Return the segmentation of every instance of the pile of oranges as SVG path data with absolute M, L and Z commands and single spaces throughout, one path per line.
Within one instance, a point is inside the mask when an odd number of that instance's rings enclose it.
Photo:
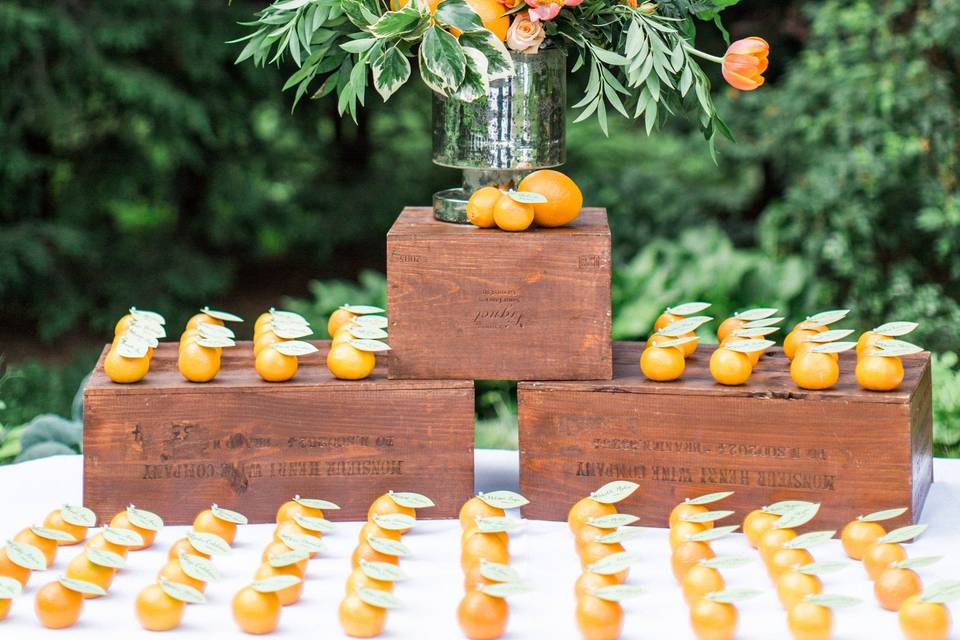
M 205 383 L 214 379 L 220 369 L 222 349 L 235 346 L 233 331 L 225 326 L 225 322 L 243 322 L 242 318 L 228 312 L 212 310 L 205 306 L 201 311 L 190 318 L 179 340 L 178 370 L 187 381 L 197 383 Z
M 381 340 L 387 338 L 386 326 L 389 324 L 382 308 L 366 305 L 349 305 L 345 304 L 333 312 L 328 320 L 327 330 L 332 339 L 326 362 L 329 370 L 336 378 L 346 380 L 357 380 L 367 378 L 373 371 L 376 365 L 375 353 L 389 350 L 389 346 Z
M 471 195 L 466 206 L 467 217 L 470 223 L 481 228 L 497 227 L 505 231 L 524 231 L 535 223 L 542 227 L 559 227 L 573 222 L 579 215 L 583 205 L 583 196 L 575 181 L 557 170 L 545 169 L 536 171 L 523 178 L 515 190 L 503 191 L 495 187 L 482 187 Z
M 578 627 L 585 640 L 615 640 L 620 637 L 624 622 L 624 612 L 620 601 L 639 594 L 639 589 L 625 583 L 631 573 L 629 568 L 637 559 L 636 554 L 625 550 L 622 542 L 637 534 L 637 529 L 626 526 L 638 520 L 636 516 L 619 513 L 616 504 L 631 495 L 639 486 L 635 483 L 623 480 L 611 482 L 576 502 L 568 512 L 567 522 L 575 541 L 575 549 L 580 559 L 582 572 L 574 587 L 577 602 L 575 614 Z
M 509 531 L 517 524 L 505 516 L 505 508 L 516 508 L 529 503 L 523 496 L 511 491 L 497 491 L 486 494 L 482 493 L 466 501 L 458 512 L 461 526 L 461 566 L 464 576 L 464 595 L 457 609 L 457 619 L 463 634 L 470 640 L 496 640 L 506 632 L 509 616 L 509 607 L 505 597 L 525 590 L 515 569 L 510 566 Z
M 159 339 L 165 337 L 165 319 L 160 314 L 131 307 L 128 313 L 119 319 L 115 327 L 114 339 L 103 364 L 105 373 L 113 382 L 126 384 L 138 382 L 146 376 L 149 370 L 149 366 Z
M 298 314 L 287 311 L 280 311 L 272 308 L 257 317 L 254 328 L 253 348 L 256 371 L 265 382 L 284 382 L 293 378 L 299 367 L 298 357 L 317 352 L 317 347 L 300 339 L 312 336 L 313 332 L 308 321 Z

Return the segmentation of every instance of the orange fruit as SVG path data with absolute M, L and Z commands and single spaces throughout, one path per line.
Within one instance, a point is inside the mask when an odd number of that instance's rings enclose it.
M 774 552 L 766 563 L 769 576 L 773 582 L 776 582 L 782 574 L 793 569 L 812 563 L 815 560 L 807 549 L 782 548 Z
M 111 552 L 121 556 L 123 558 L 127 558 L 128 552 L 130 548 L 122 545 L 117 545 L 110 542 L 104 537 L 102 533 L 99 533 L 90 538 L 84 546 L 84 550 L 92 547 Z
M 378 537 L 385 538 L 401 542 L 402 536 L 399 530 L 393 530 L 385 529 L 381 527 L 373 521 L 367 521 L 362 527 L 357 538 L 359 542 L 366 542 L 371 537 Z
M 221 354 L 214 348 L 200 346 L 195 343 L 188 343 L 181 350 L 178 360 L 178 369 L 186 380 L 199 383 L 208 382 L 216 376 L 220 368 Z
M 344 343 L 331 348 L 328 353 L 326 362 L 329 370 L 337 379 L 352 380 L 366 379 L 373 371 L 376 363 L 375 353 L 357 349 L 348 343 Z
M 416 518 L 416 512 L 414 508 L 399 505 L 391 498 L 389 494 L 384 494 L 376 499 L 371 505 L 368 510 L 368 520 L 372 521 L 374 515 L 380 515 L 401 514 Z M 410 529 L 402 529 L 398 530 L 401 534 L 407 533 Z
M 53 581 L 45 585 L 38 590 L 35 597 L 35 612 L 38 620 L 43 626 L 53 629 L 60 629 L 72 626 L 79 620 L 83 607 L 84 599 L 81 594 L 65 587 L 58 581 Z
M 669 527 L 674 528 L 679 522 L 685 522 L 684 518 L 708 512 L 709 508 L 703 505 L 693 504 L 686 502 L 681 502 L 672 509 L 668 519 Z M 706 522 L 704 523 L 699 523 L 703 528 L 702 530 L 713 528 L 714 522 Z
M 0 549 L 0 576 L 8 577 L 16 580 L 20 583 L 22 587 L 26 587 L 28 581 L 31 575 L 31 570 L 20 566 L 11 561 L 7 553 L 5 546 Z
M 482 586 L 492 584 L 496 584 L 496 581 L 490 579 L 481 574 L 483 562 L 470 567 L 464 574 L 464 591 L 466 592 L 474 590 Z
M 394 588 L 393 582 L 378 580 L 370 577 L 359 567 L 352 571 L 346 582 L 345 587 L 346 596 L 356 591 L 360 588 L 369 588 L 383 591 L 392 592 Z
M 796 531 L 788 528 L 770 528 L 759 537 L 757 548 L 764 562 L 768 563 L 771 557 L 782 548 L 785 543 L 797 537 Z
M 902 605 L 909 597 L 921 594 L 923 590 L 923 584 L 918 574 L 912 570 L 904 568 L 887 567 L 878 577 L 874 583 L 874 592 L 877 600 L 881 607 L 889 611 L 898 611 Z
M 464 545 L 469 537 L 475 534 L 494 536 L 502 542 L 505 547 L 509 550 L 510 539 L 506 531 L 492 532 L 481 532 L 477 526 L 474 526 L 463 531 L 461 535 L 461 546 Z
M 701 561 L 715 557 L 715 553 L 707 543 L 695 541 L 686 541 L 678 545 L 673 551 L 671 558 L 671 565 L 675 579 L 679 584 L 690 569 L 700 563 Z
M 273 541 L 266 546 L 261 556 L 261 562 L 268 563 L 274 557 L 290 552 L 292 550 L 283 542 L 279 542 Z M 291 565 L 297 569 L 297 575 L 302 578 L 305 576 L 308 565 L 308 558 L 303 559 Z
M 254 580 L 260 580 L 270 578 L 276 576 L 293 576 L 302 579 L 296 584 L 276 592 L 281 606 L 286 606 L 297 602 L 300 598 L 303 592 L 304 584 L 300 571 L 296 564 L 279 567 L 274 567 L 268 563 L 262 563 L 255 572 Z
M 491 506 L 484 501 L 479 497 L 473 497 L 466 501 L 462 506 L 459 512 L 459 519 L 462 529 L 465 530 L 476 527 L 476 519 L 479 517 L 502 517 L 506 514 L 503 509 Z
M 686 359 L 688 358 L 696 352 L 698 346 L 698 342 L 696 339 L 696 334 L 693 332 L 689 332 L 681 335 L 682 338 L 691 337 L 695 339 L 685 343 L 678 347 L 683 353 Z
M 719 346 L 713 353 L 709 361 L 709 370 L 716 382 L 725 385 L 740 385 L 746 383 L 752 372 L 752 365 L 747 354 L 730 350 Z
M 778 597 L 784 609 L 788 611 L 799 602 L 809 595 L 822 593 L 823 586 L 821 581 L 817 576 L 804 573 L 794 570 L 788 570 L 780 574 L 776 582 L 776 589 Z
M 543 169 L 534 172 L 522 179 L 518 186 L 518 191 L 533 192 L 543 196 L 547 199 L 547 203 L 536 203 L 533 206 L 536 224 L 545 227 L 556 227 L 568 224 L 578 217 L 583 205 L 583 197 L 579 188 L 573 180 L 561 172 L 550 169 Z
M 165 631 L 177 627 L 181 622 L 185 608 L 185 603 L 168 595 L 159 584 L 152 584 L 140 591 L 135 601 L 135 615 L 143 628 L 152 631 Z
M 342 600 L 339 606 L 338 615 L 341 626 L 346 635 L 358 638 L 370 638 L 381 634 L 386 624 L 387 610 L 373 606 L 365 602 L 355 593 L 351 593 Z
M 747 324 L 747 321 L 734 316 L 726 318 L 718 327 L 716 333 L 718 341 L 721 343 L 735 332 Z
M 751 339 L 744 337 L 731 335 L 723 339 L 720 343 L 721 348 L 737 342 L 745 341 Z M 752 365 L 756 366 L 764 352 L 761 350 L 746 353 L 746 354 Z
M 329 316 L 327 327 L 328 334 L 332 338 L 341 327 L 353 321 L 356 315 L 346 309 L 338 308 Z
M 690 620 L 695 636 L 700 640 L 732 640 L 736 632 L 739 616 L 737 609 L 733 604 L 717 602 L 706 598 L 701 598 L 690 607 Z
M 232 545 L 235 539 L 237 531 L 237 525 L 217 517 L 212 510 L 208 509 L 200 512 L 195 518 L 193 525 L 193 531 L 200 533 L 207 533 L 215 535 L 224 540 L 228 545 Z
M 783 346 L 784 352 L 788 359 L 793 360 L 797 349 L 800 344 L 807 341 L 807 339 L 819 332 L 815 330 L 811 329 L 794 328 L 785 338 Z
M 805 341 L 798 345 L 793 358 L 795 360 L 804 355 L 810 353 L 814 347 L 822 343 L 818 343 L 809 341 Z M 836 362 L 839 362 L 839 353 L 825 353 Z
M 904 378 L 904 370 L 902 362 L 899 357 L 872 355 L 868 352 L 858 360 L 855 370 L 855 376 L 858 383 L 865 389 L 875 391 L 889 391 L 897 388 Z
M 503 541 L 494 534 L 478 532 L 468 537 L 463 543 L 461 550 L 461 566 L 465 574 L 472 567 L 479 564 L 481 560 L 498 563 L 508 564 L 510 559 L 509 551 Z
M 495 222 L 498 227 L 505 231 L 523 231 L 530 227 L 535 217 L 533 205 L 519 202 L 507 195 L 501 195 L 494 207 L 493 213 Z
M 498 188 L 488 186 L 480 188 L 471 195 L 466 206 L 466 212 L 469 222 L 477 227 L 488 228 L 495 226 L 493 212 L 495 204 L 503 194 Z
M 861 357 L 875 346 L 878 341 L 889 339 L 889 337 L 878 334 L 871 331 L 866 331 L 860 335 L 857 342 L 856 351 L 857 358 Z
M 115 569 L 98 565 L 90 561 L 85 553 L 81 552 L 69 562 L 65 572 L 65 577 L 81 580 L 95 584 L 107 591 L 112 584 L 116 571 Z M 95 598 L 99 596 L 91 594 L 81 594 L 83 598 Z
M 126 384 L 138 382 L 144 378 L 148 372 L 149 368 L 149 359 L 145 356 L 138 358 L 130 358 L 122 356 L 118 353 L 115 348 L 111 348 L 104 360 L 103 368 L 106 374 L 113 382 Z
M 870 579 L 876 581 L 884 571 L 892 564 L 906 559 L 907 555 L 905 551 L 901 545 L 896 543 L 885 543 L 875 542 L 868 546 L 865 551 L 862 561 L 865 569 Z
M 187 330 L 194 329 L 198 329 L 201 323 L 212 324 L 223 326 L 225 322 L 201 312 L 196 314 L 189 319 L 185 327 Z
M 599 574 L 584 570 L 578 578 L 574 587 L 575 595 L 578 600 L 588 596 L 592 596 L 593 590 L 616 585 L 621 583 L 616 574 Z
M 0 621 L 1 621 L 7 618 L 11 609 L 12 605 L 12 600 L 8 598 L 0 599 Z
M 759 510 L 754 510 L 747 515 L 742 524 L 742 530 L 751 546 L 757 548 L 760 537 L 768 530 L 772 528 L 780 516 Z
M 317 538 L 323 537 L 319 532 L 308 530 L 301 526 L 295 521 L 290 520 L 282 522 L 275 527 L 273 541 L 284 544 L 281 535 L 308 535 Z M 310 552 L 309 557 L 314 557 L 317 552 Z
M 257 357 L 265 350 L 271 347 L 278 342 L 283 342 L 284 340 L 280 338 L 270 329 L 266 329 L 259 334 L 254 341 L 253 348 L 254 356 Z
M 602 529 L 589 524 L 583 524 L 578 530 L 574 537 L 577 553 L 579 554 L 584 546 L 595 541 L 600 537 L 613 532 L 613 530 L 607 529 Z
M 275 630 L 279 623 L 281 611 L 281 606 L 279 598 L 276 592 L 261 593 L 248 586 L 240 590 L 234 597 L 232 601 L 232 611 L 235 622 L 242 631 L 251 634 L 266 634 Z
M 264 349 L 256 356 L 255 363 L 255 369 L 262 379 L 269 382 L 282 382 L 292 379 L 298 370 L 298 358 L 294 356 L 282 354 L 271 346 Z
M 175 560 L 168 560 L 157 573 L 157 581 L 165 580 L 176 583 L 185 584 L 203 593 L 206 588 L 206 583 L 187 575 L 183 569 L 179 559 Z
M 152 530 L 139 527 L 130 522 L 126 511 L 121 511 L 112 518 L 109 525 L 112 528 L 128 529 L 136 532 L 142 537 L 144 544 L 141 546 L 136 546 L 128 547 L 129 550 L 134 551 L 141 550 L 150 547 L 153 543 L 157 535 L 157 531 Z
M 591 565 L 613 554 L 623 552 L 624 548 L 622 544 L 618 543 L 605 543 L 594 541 L 585 543 L 578 548 L 577 552 L 580 559 L 582 568 L 586 569 Z
M 703 524 L 694 522 L 679 521 L 670 529 L 669 538 L 671 549 L 675 549 L 680 544 L 686 541 L 692 536 L 707 530 Z
M 904 601 L 899 610 L 898 617 L 900 628 L 906 640 L 946 640 L 950 632 L 951 621 L 949 611 L 943 604 L 921 601 L 919 596 L 911 596 Z
M 30 545 L 40 550 L 45 557 L 48 569 L 53 565 L 57 555 L 58 546 L 56 541 L 39 536 L 33 532 L 30 528 L 26 528 L 17 533 L 13 540 L 16 542 Z
M 293 521 L 295 516 L 302 516 L 320 518 L 324 517 L 322 510 L 307 507 L 294 500 L 290 500 L 281 505 L 277 512 L 276 519 L 277 524 L 287 521 Z
M 494 640 L 501 637 L 506 630 L 509 616 L 509 609 L 506 601 L 502 598 L 494 597 L 478 590 L 467 591 L 459 604 L 457 610 L 457 619 L 461 630 L 466 638 L 473 640 Z
M 505 41 L 510 24 L 510 17 L 505 15 L 505 6 L 496 0 L 467 0 L 467 3 L 480 17 L 484 27 L 496 35 L 501 41 Z M 454 29 L 452 31 L 454 35 L 459 37 L 460 34 Z M 428 0 L 432 5 L 435 0 Z
M 654 345 L 646 348 L 642 353 L 640 360 L 640 369 L 646 377 L 654 381 L 670 381 L 678 379 L 682 374 L 685 368 L 685 362 L 684 353 L 681 349 L 682 345 L 674 347 L 658 347 Z
M 172 545 L 168 551 L 167 558 L 169 560 L 179 560 L 180 554 L 183 553 L 191 555 L 195 555 L 206 559 L 210 559 L 210 555 L 197 550 L 190 542 L 187 538 L 181 538 Z
M 654 332 L 657 332 L 673 323 L 683 319 L 683 316 L 676 315 L 665 310 L 656 320 L 653 328 Z
M 371 546 L 366 541 L 357 545 L 351 557 L 351 565 L 353 569 L 359 568 L 361 559 L 371 562 L 381 562 L 390 563 L 395 565 L 399 565 L 399 557 L 392 555 L 382 553 L 378 551 Z
M 575 612 L 577 624 L 584 640 L 617 640 L 622 632 L 624 620 L 623 610 L 620 603 L 602 599 L 592 595 L 589 595 L 578 599 Z
M 831 640 L 832 636 L 833 616 L 830 609 L 805 600 L 801 600 L 788 610 L 787 620 L 789 629 L 794 640 Z
M 43 527 L 64 532 L 73 537 L 74 541 L 57 541 L 58 546 L 69 546 L 78 544 L 86 538 L 87 534 L 87 528 L 79 525 L 72 524 L 64 520 L 60 509 L 49 512 L 43 522 Z
M 797 386 L 804 389 L 817 390 L 827 389 L 835 385 L 839 378 L 839 365 L 830 355 L 825 353 L 808 352 L 794 358 L 791 364 L 790 371 L 791 378 Z
M 602 503 L 587 497 L 581 499 L 573 505 L 568 513 L 567 520 L 571 532 L 576 534 L 580 527 L 587 523 L 591 519 L 600 517 L 617 513 L 617 507 L 613 504 Z
M 133 315 L 131 313 L 127 313 L 119 319 L 115 326 L 115 337 L 120 335 L 128 330 L 133 319 Z
M 878 523 L 859 520 L 854 520 L 845 525 L 841 532 L 840 537 L 844 551 L 853 560 L 862 560 L 867 547 L 874 543 L 886 534 L 884 527 Z
M 725 588 L 725 581 L 719 572 L 714 568 L 705 566 L 700 563 L 691 567 L 682 578 L 681 587 L 684 598 L 688 606 L 692 607 L 701 599 L 710 593 L 721 591 Z

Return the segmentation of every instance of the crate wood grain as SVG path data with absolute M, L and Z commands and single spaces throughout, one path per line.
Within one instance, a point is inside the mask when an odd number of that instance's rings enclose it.
M 390 381 L 381 362 L 370 378 L 360 381 L 336 381 L 324 366 L 328 342 L 315 342 L 322 352 L 301 358 L 300 370 L 292 381 L 271 384 L 261 381 L 254 369 L 251 343 L 241 341 L 236 348 L 223 351 L 221 371 L 214 381 L 204 384 L 187 383 L 176 370 L 177 344 L 161 343 L 145 381 L 130 385 L 113 384 L 102 371 L 103 355 L 84 393 L 84 502 L 100 514 L 115 513 L 131 502 L 160 514 L 169 524 L 186 524 L 212 503 L 239 510 L 255 522 L 273 522 L 278 506 L 296 494 L 332 500 L 343 508 L 324 514 L 333 519 L 365 519 L 370 501 L 389 490 L 420 492 L 432 498 L 438 507 L 421 510 L 417 517 L 434 518 L 456 517 L 461 502 L 473 493 L 474 387 L 470 381 Z
M 457 379 L 563 380 L 610 379 L 612 375 L 610 273 L 611 240 L 605 209 L 587 209 L 568 227 L 511 233 L 435 221 L 429 208 L 405 208 L 387 235 L 388 306 L 392 349 L 389 376 L 396 379 L 452 378 Z
M 790 380 L 786 356 L 777 348 L 763 358 L 747 384 L 735 387 L 718 386 L 709 374 L 708 361 L 714 347 L 700 345 L 679 382 L 659 383 L 647 380 L 638 369 L 642 343 L 614 343 L 614 380 L 590 382 L 524 382 L 518 386 L 521 491 L 532 503 L 523 509 L 525 517 L 563 520 L 572 502 L 613 479 L 638 481 L 640 489 L 620 506 L 621 511 L 641 516 L 640 525 L 665 526 L 671 507 L 686 498 L 717 491 L 737 492 L 716 507 L 737 510 L 739 519 L 752 509 L 781 500 L 796 499 L 822 502 L 821 510 L 811 527 L 838 527 L 858 515 L 894 507 L 908 507 L 910 511 L 892 526 L 918 520 L 932 480 L 932 416 L 929 354 L 904 357 L 905 379 L 897 391 L 882 393 L 861 390 L 854 379 L 855 355 L 841 354 L 841 380 L 831 391 L 803 391 Z

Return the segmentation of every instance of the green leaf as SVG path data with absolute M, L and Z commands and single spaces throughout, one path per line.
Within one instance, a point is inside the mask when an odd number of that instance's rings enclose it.
M 372 65 L 374 86 L 385 103 L 401 86 L 407 82 L 411 74 L 411 66 L 406 56 L 396 47 L 390 47 L 383 52 Z
M 358 54 L 365 52 L 373 46 L 378 40 L 377 38 L 363 38 L 348 41 L 339 45 L 342 49 L 351 53 Z M 291 84 L 296 74 L 294 74 L 288 84 Z
M 421 20 L 421 14 L 416 1 L 412 0 L 402 9 L 398 11 L 389 11 L 383 14 L 381 18 L 369 27 L 368 31 L 378 38 L 390 38 L 401 37 L 416 30 Z
M 454 36 L 434 25 L 427 29 L 419 50 L 419 56 L 421 75 L 428 87 L 442 95 L 449 95 L 458 89 L 465 79 L 467 66 L 466 57 L 460 44 Z
M 514 67 L 512 58 L 504 43 L 491 32 L 486 29 L 471 33 L 463 33 L 458 40 L 463 47 L 471 47 L 480 51 L 487 58 L 487 74 L 490 82 L 514 76 Z
M 489 91 L 489 77 L 487 73 L 488 62 L 486 58 L 479 50 L 468 47 L 463 47 L 466 63 L 466 70 L 464 80 L 458 89 L 451 96 L 464 102 L 472 102 L 486 97 Z
M 480 17 L 468 3 L 464 0 L 443 0 L 437 7 L 434 18 L 440 23 L 449 27 L 455 28 L 464 33 L 483 30 L 484 26 Z

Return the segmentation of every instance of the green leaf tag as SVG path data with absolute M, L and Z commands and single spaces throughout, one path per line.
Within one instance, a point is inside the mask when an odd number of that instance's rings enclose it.
M 91 582 L 61 576 L 58 579 L 61 585 L 70 590 L 82 594 L 89 595 L 102 596 L 106 595 L 106 591 L 98 585 Z
M 774 326 L 768 326 L 764 327 L 746 327 L 733 331 L 732 335 L 736 337 L 759 338 L 772 334 L 780 330 L 780 327 Z
M 243 322 L 242 318 L 234 314 L 228 312 L 217 310 L 213 310 L 208 307 L 202 307 L 201 312 L 213 318 L 226 322 Z
M 476 519 L 478 532 L 483 533 L 496 533 L 509 531 L 515 529 L 519 524 L 517 520 L 508 517 L 492 516 L 490 517 L 477 517 Z
M 843 561 L 822 561 L 811 563 L 798 567 L 797 571 L 804 574 L 817 576 L 835 572 L 849 567 L 852 563 Z
M 348 333 L 354 338 L 361 339 L 365 339 L 382 340 L 388 338 L 388 333 L 380 328 L 370 326 L 356 325 L 352 325 L 347 328 Z
M 389 609 L 398 608 L 402 606 L 401 602 L 396 596 L 389 592 L 377 589 L 373 589 L 368 587 L 360 587 L 356 592 L 360 599 L 372 606 L 385 609 Z
M 128 332 L 121 337 L 116 346 L 116 353 L 124 358 L 137 359 L 145 357 L 148 351 L 149 346 L 147 341 Z
M 6 553 L 8 558 L 16 565 L 32 571 L 43 571 L 47 569 L 47 565 L 45 557 L 42 551 L 32 545 L 10 541 L 6 547 Z
M 751 321 L 742 327 L 743 329 L 754 328 L 769 327 L 780 323 L 786 318 L 782 317 L 775 317 L 769 318 Z
M 136 331 L 139 336 L 149 335 L 155 338 L 162 338 L 166 337 L 166 329 L 161 325 L 143 317 L 135 316 L 130 323 L 129 328 Z
M 807 342 L 822 343 L 833 342 L 846 337 L 852 334 L 854 330 L 848 329 L 834 329 L 821 332 L 807 338 Z
M 278 320 L 282 322 L 298 323 L 310 325 L 304 316 L 294 312 L 283 310 L 270 309 L 270 312 L 273 320 Z
M 763 512 L 782 516 L 795 509 L 803 509 L 816 504 L 808 501 L 790 500 L 774 503 L 761 509 Z
M 587 566 L 587 570 L 591 572 L 603 575 L 609 575 L 618 573 L 629 567 L 639 559 L 640 555 L 636 552 L 625 551 L 606 556 L 597 562 Z
M 720 556 L 712 558 L 704 559 L 699 563 L 703 566 L 718 569 L 736 568 L 742 566 L 752 563 L 752 559 L 745 556 Z
M 340 307 L 356 315 L 361 316 L 365 315 L 380 314 L 386 313 L 386 310 L 380 307 L 369 305 L 355 305 L 345 304 Z
M 680 518 L 682 520 L 687 522 L 698 523 L 714 522 L 734 514 L 735 512 L 731 510 L 718 510 L 716 511 L 710 511 L 686 515 Z
M 517 508 L 529 504 L 529 500 L 518 493 L 507 490 L 502 490 L 486 493 L 482 492 L 478 494 L 479 498 L 488 505 L 496 508 L 505 509 Z
M 156 514 L 145 510 L 139 509 L 132 505 L 127 508 L 127 516 L 130 523 L 140 528 L 158 532 L 163 526 L 163 520 Z
M 290 551 L 270 556 L 269 559 L 269 563 L 272 567 L 279 568 L 292 565 L 307 559 L 310 555 L 307 551 L 300 549 L 292 549 Z
M 676 316 L 684 317 L 699 313 L 705 310 L 711 306 L 711 303 L 703 302 L 687 302 L 675 306 L 666 308 L 666 312 Z
M 298 534 L 282 533 L 280 536 L 281 540 L 289 547 L 294 550 L 300 550 L 313 553 L 326 551 L 326 545 L 319 537 L 305 534 Z
M 296 325 L 289 323 L 272 323 L 272 332 L 279 338 L 286 340 L 293 340 L 310 336 L 315 332 L 308 326 L 302 325 Z
M 730 342 L 724 348 L 730 351 L 745 353 L 752 353 L 766 350 L 773 346 L 775 342 L 770 340 L 758 339 L 745 340 Z
M 324 533 L 333 531 L 335 529 L 335 525 L 331 522 L 323 518 L 306 516 L 297 514 L 293 517 L 296 523 L 305 529 L 312 531 L 320 532 Z
M 696 341 L 697 337 L 688 335 L 686 336 L 682 336 L 678 338 L 656 343 L 656 344 L 651 343 L 648 345 L 652 347 L 663 348 L 678 347 L 688 343 Z
M 360 316 L 354 319 L 354 321 L 357 325 L 386 329 L 388 325 L 388 320 L 385 316 L 372 315 L 367 316 Z
M 273 343 L 272 346 L 275 350 L 283 355 L 296 357 L 309 355 L 318 351 L 317 347 L 309 342 L 298 340 L 289 340 L 287 341 Z
M 859 517 L 858 520 L 869 522 L 878 522 L 896 518 L 906 513 L 908 509 L 906 506 L 901 508 L 896 508 L 879 511 Z
M 90 509 L 82 506 L 66 504 L 60 510 L 60 514 L 64 521 L 72 525 L 90 528 L 96 526 L 96 514 Z
M 383 529 L 390 530 L 406 530 L 412 528 L 416 523 L 416 519 L 406 514 L 375 514 L 373 517 L 374 522 Z
M 277 592 L 299 584 L 301 580 L 299 577 L 291 575 L 275 575 L 261 580 L 257 580 L 250 584 L 250 587 L 257 591 L 262 593 Z
M 674 322 L 665 327 L 656 333 L 670 337 L 679 337 L 683 335 L 694 331 L 705 323 L 710 322 L 714 318 L 706 316 L 690 316 Z
M 529 586 L 517 581 L 507 581 L 505 582 L 498 582 L 481 586 L 478 590 L 490 596 L 501 598 L 505 598 L 527 592 L 532 591 Z
M 818 512 L 820 507 L 820 503 L 805 503 L 804 505 L 795 507 L 790 509 L 785 513 L 774 523 L 774 527 L 780 529 L 799 527 L 805 524 L 814 518 Z
M 614 544 L 638 537 L 644 532 L 640 527 L 620 527 L 614 532 L 601 536 L 596 539 L 597 542 L 605 544 Z
M 634 515 L 623 513 L 616 513 L 594 518 L 587 518 L 587 524 L 602 529 L 614 529 L 632 524 L 639 521 L 639 517 Z
M 480 574 L 487 579 L 498 582 L 516 582 L 520 580 L 520 576 L 515 568 L 507 564 L 491 562 L 481 558 Z
M 219 325 L 205 322 L 198 323 L 198 332 L 201 337 L 210 338 L 226 338 L 232 340 L 235 338 L 235 334 L 232 329 L 223 325 Z
M 201 604 L 206 602 L 205 596 L 198 590 L 192 586 L 181 583 L 175 582 L 165 579 L 161 579 L 158 584 L 164 592 L 173 599 L 192 604 Z
M 405 507 L 417 509 L 422 508 L 434 507 L 436 505 L 429 498 L 421 494 L 409 492 L 391 492 L 387 494 L 397 505 Z
M 898 321 L 894 321 L 883 324 L 873 329 L 872 332 L 883 336 L 892 338 L 901 336 L 912 332 L 920 325 L 916 322 Z
M 386 343 L 379 340 L 359 339 L 353 339 L 348 341 L 349 344 L 360 351 L 373 352 L 382 352 L 390 350 L 390 346 Z
M 718 492 L 707 494 L 683 500 L 686 504 L 697 505 L 705 505 L 722 500 L 733 495 L 735 491 L 725 491 L 721 492 Z
M 632 494 L 640 486 L 637 483 L 624 480 L 618 480 L 605 484 L 597 490 L 591 493 L 589 497 L 593 500 L 605 504 L 614 504 L 623 500 Z
M 805 600 L 814 604 L 832 609 L 847 608 L 861 604 L 861 599 L 855 597 L 842 595 L 828 594 L 812 594 L 805 597 Z
M 220 576 L 219 572 L 212 561 L 197 555 L 186 553 L 179 553 L 179 561 L 184 573 L 190 577 L 203 582 L 213 582 L 219 580 Z
M 11 599 L 19 595 L 22 591 L 22 585 L 15 579 L 5 576 L 0 576 L 0 599 Z
M 927 529 L 927 524 L 917 524 L 899 528 L 889 532 L 878 540 L 879 543 L 899 543 L 914 539 Z
M 195 345 L 206 348 L 230 348 L 236 346 L 236 342 L 232 339 L 222 336 L 210 336 L 206 337 L 202 336 L 195 341 Z
M 832 539 L 836 533 L 835 529 L 831 531 L 819 531 L 811 532 L 800 535 L 784 544 L 782 547 L 792 549 L 807 549 L 824 543 Z
M 710 542 L 727 536 L 731 534 L 739 528 L 739 525 L 728 525 L 730 526 L 714 527 L 688 537 L 687 540 L 697 542 Z
M 131 307 L 128 312 L 135 318 L 146 320 L 162 326 L 166 324 L 165 318 L 159 313 L 147 310 L 138 309 L 135 307 Z
M 39 537 L 50 540 L 60 542 L 75 542 L 75 538 L 71 535 L 63 531 L 51 528 L 37 527 L 31 527 L 30 530 Z
M 366 576 L 372 579 L 389 582 L 394 582 L 407 579 L 406 574 L 396 565 L 384 562 L 371 562 L 361 559 L 360 562 L 360 569 Z
M 921 601 L 925 602 L 945 604 L 954 600 L 960 598 L 960 581 L 945 581 L 936 583 L 927 588 L 920 597 Z
M 591 590 L 592 595 L 599 598 L 615 602 L 620 602 L 624 600 L 642 595 L 644 591 L 641 587 L 633 585 L 619 584 L 599 588 Z
M 540 194 L 531 192 L 523 192 L 511 190 L 507 191 L 506 195 L 516 202 L 524 204 L 536 204 L 547 203 L 548 201 L 546 197 Z
M 125 559 L 119 554 L 92 546 L 83 550 L 90 562 L 99 566 L 115 569 L 123 569 L 126 565 Z
M 766 319 L 777 313 L 779 309 L 771 308 L 754 308 L 741 312 L 735 313 L 733 317 L 749 322 Z
M 924 557 L 908 558 L 893 564 L 892 567 L 903 569 L 917 569 L 932 565 L 940 561 L 944 556 L 926 556 Z
M 805 324 L 809 327 L 817 327 L 832 324 L 846 317 L 850 311 L 849 309 L 839 309 L 837 310 L 833 310 L 821 312 L 807 318 Z
M 408 548 L 400 542 L 391 539 L 374 536 L 369 536 L 367 541 L 372 548 L 377 551 L 386 555 L 401 557 L 407 556 L 410 552 Z
M 746 600 L 757 596 L 762 593 L 760 590 L 748 588 L 730 588 L 720 591 L 707 594 L 706 598 L 715 602 L 724 603 L 734 603 Z
M 892 339 L 890 340 L 881 340 L 875 343 L 877 350 L 872 353 L 876 355 L 883 357 L 896 357 L 910 355 L 923 352 L 923 348 L 905 341 Z
M 299 504 L 310 509 L 327 510 L 336 510 L 340 509 L 339 505 L 332 502 L 320 499 L 302 498 L 300 496 L 296 496 L 292 499 Z
M 101 531 L 104 539 L 113 544 L 121 546 L 136 547 L 142 546 L 144 543 L 142 536 L 137 532 L 129 529 L 106 527 Z
M 215 534 L 189 531 L 186 535 L 191 545 L 197 550 L 208 555 L 222 555 L 230 553 L 231 549 L 227 542 Z
M 211 505 L 211 511 L 215 517 L 226 522 L 238 525 L 244 525 L 248 524 L 248 518 L 239 512 L 223 508 L 222 508 L 215 504 Z

